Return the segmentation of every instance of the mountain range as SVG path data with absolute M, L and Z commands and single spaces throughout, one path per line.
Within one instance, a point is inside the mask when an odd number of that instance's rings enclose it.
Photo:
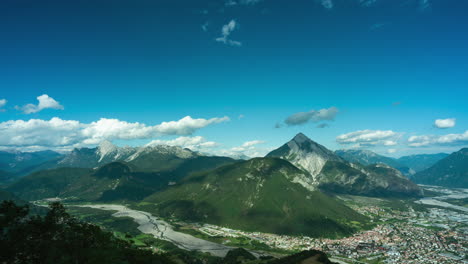
M 424 170 L 430 167 L 440 160 L 448 156 L 449 155 L 444 153 L 432 154 L 422 154 L 406 156 L 403 156 L 397 159 L 380 155 L 376 153 L 369 150 L 350 149 L 346 150 L 339 150 L 335 151 L 335 154 L 350 162 L 355 163 L 359 163 L 364 165 L 379 164 L 385 164 L 398 170 L 405 175 L 409 177 L 420 171 Z
M 421 197 L 422 190 L 398 170 L 386 164 L 387 160 L 367 152 L 334 152 L 299 133 L 290 141 L 269 153 L 265 157 L 246 160 L 237 160 L 226 157 L 209 156 L 178 147 L 158 145 L 148 145 L 140 147 L 118 147 L 108 142 L 102 142 L 98 147 L 76 149 L 68 154 L 56 157 L 39 165 L 43 169 L 21 178 L 9 185 L 5 190 L 24 200 L 34 200 L 55 197 L 71 199 L 75 201 L 128 203 L 137 208 L 163 216 L 188 221 L 204 222 L 246 230 L 286 234 L 304 234 L 317 237 L 325 236 L 332 237 L 347 235 L 368 224 L 368 219 L 345 205 L 337 196 L 345 194 L 380 197 Z M 430 175 L 439 172 L 459 180 L 466 176 L 466 150 L 451 155 L 434 165 Z M 414 176 L 419 182 L 429 184 L 433 181 L 421 172 Z M 450 175 L 443 168 L 451 167 Z M 434 180 L 441 184 L 448 181 Z M 357 162 L 365 158 L 367 162 Z M 465 173 L 457 174 L 457 169 Z
M 456 188 L 468 188 L 468 148 L 465 148 L 453 153 L 439 161 L 431 167 L 418 173 L 414 175 L 413 180 L 418 183 L 431 185 L 435 185 Z
M 58 160 L 62 155 L 59 153 L 52 151 L 48 150 L 46 151 L 31 152 L 9 151 L 0 151 L 0 179 L 7 180 L 11 180 L 19 176 L 26 175 L 32 172 L 37 168 L 44 164 L 53 160 Z

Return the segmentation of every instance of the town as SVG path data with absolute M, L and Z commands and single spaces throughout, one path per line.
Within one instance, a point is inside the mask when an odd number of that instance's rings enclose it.
M 362 214 L 375 218 L 377 215 L 381 221 L 371 230 L 359 232 L 350 237 L 339 239 L 316 239 L 304 236 L 299 237 L 253 232 L 240 231 L 208 224 L 191 226 L 200 232 L 213 237 L 224 237 L 229 244 L 229 238 L 245 237 L 265 244 L 272 248 L 293 251 L 312 249 L 322 250 L 343 263 L 414 263 L 443 264 L 468 263 L 468 215 L 457 211 L 440 208 L 429 208 L 426 212 L 416 211 L 411 207 L 407 211 L 385 210 L 376 206 L 354 207 Z

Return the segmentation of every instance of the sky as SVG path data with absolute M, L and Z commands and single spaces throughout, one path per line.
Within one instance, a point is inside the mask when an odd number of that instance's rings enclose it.
M 0 149 L 30 151 L 49 149 L 65 152 L 76 147 L 93 147 L 106 139 L 118 145 L 170 144 L 219 155 L 235 155 L 260 156 L 283 144 L 300 132 L 330 149 L 368 149 L 384 155 L 397 157 L 410 154 L 452 152 L 468 146 L 468 26 L 468 1 L 458 0 L 203 0 L 68 1 L 2 0 L 0 7 Z

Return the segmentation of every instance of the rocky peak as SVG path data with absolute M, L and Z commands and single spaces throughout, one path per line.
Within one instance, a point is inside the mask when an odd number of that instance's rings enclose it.
M 279 157 L 287 160 L 296 166 L 311 174 L 315 182 L 315 177 L 319 174 L 325 164 L 328 160 L 337 161 L 344 161 L 339 157 L 325 147 L 313 141 L 302 133 L 299 133 L 290 141 L 281 147 L 269 153 L 267 156 L 272 157 Z

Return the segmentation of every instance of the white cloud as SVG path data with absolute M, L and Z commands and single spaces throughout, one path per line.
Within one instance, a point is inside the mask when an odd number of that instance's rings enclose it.
M 334 4 L 332 0 L 318 0 L 321 5 L 325 8 L 328 9 L 332 9 L 334 6 Z
M 7 100 L 5 99 L 0 99 L 0 108 L 4 107 L 7 103 Z
M 294 125 L 299 125 L 304 124 L 310 121 L 314 122 L 325 121 L 329 121 L 334 120 L 334 119 L 339 111 L 336 107 L 331 107 L 327 109 L 316 110 L 312 110 L 307 112 L 302 112 L 296 113 L 288 117 L 285 121 L 286 124 L 291 126 Z
M 397 141 L 401 134 L 390 130 L 383 131 L 381 130 L 362 130 L 344 134 L 340 135 L 335 139 L 340 144 L 359 144 L 359 146 L 364 145 L 377 145 L 392 146 L 397 144 Z
M 408 139 L 408 145 L 412 147 L 424 147 L 434 145 L 459 145 L 468 143 L 468 130 L 461 134 L 434 135 L 430 135 L 412 136 Z
M 25 105 L 22 107 L 17 107 L 15 108 L 22 111 L 26 114 L 36 113 L 45 109 L 50 109 L 63 110 L 64 108 L 61 104 L 51 97 L 50 98 L 47 94 L 43 94 L 43 95 L 37 97 L 38 103 L 39 101 L 38 105 L 30 104 Z
M 196 136 L 194 137 L 179 137 L 175 139 L 171 140 L 154 140 L 147 144 L 147 145 L 151 146 L 158 145 L 163 145 L 178 146 L 184 148 L 188 148 L 194 151 L 198 151 L 203 150 L 207 148 L 211 148 L 216 147 L 220 144 L 212 141 L 207 141 L 204 137 L 200 136 Z
M 215 39 L 217 42 L 221 42 L 228 45 L 235 46 L 242 46 L 242 43 L 238 41 L 231 40 L 229 37 L 231 34 L 238 26 L 237 22 L 235 20 L 231 20 L 228 24 L 224 25 L 223 26 L 221 32 L 222 36 Z
M 31 119 L 27 121 L 19 120 L 11 120 L 0 123 L 0 147 L 33 147 L 33 146 L 54 148 L 59 147 L 73 147 L 91 145 L 97 144 L 104 140 L 122 140 L 145 139 L 157 137 L 165 135 L 189 135 L 200 129 L 213 124 L 228 121 L 228 117 L 205 119 L 194 119 L 188 116 L 176 121 L 164 122 L 160 124 L 152 126 L 136 122 L 132 123 L 115 119 L 102 118 L 97 121 L 89 123 L 83 123 L 73 120 L 65 120 L 55 117 L 49 120 Z
M 388 148 L 387 153 L 392 154 L 397 152 L 397 149 L 389 149 Z
M 434 123 L 434 126 L 438 128 L 444 129 L 447 128 L 451 128 L 455 126 L 456 124 L 456 119 L 454 118 L 450 118 L 446 119 L 436 119 Z
M 197 130 L 212 124 L 222 123 L 231 120 L 227 116 L 219 118 L 203 119 L 204 118 L 194 119 L 189 116 L 187 116 L 177 121 L 164 122 L 154 127 L 157 132 L 161 134 L 168 135 L 188 135 L 193 133 Z
M 267 153 L 272 150 L 270 148 L 258 147 L 258 145 L 266 143 L 265 141 L 257 140 L 251 140 L 253 141 L 248 141 L 239 146 L 233 147 L 229 149 L 222 149 L 214 151 L 212 151 L 213 154 L 222 156 L 226 156 L 236 158 L 242 158 L 261 157 L 267 154 Z
M 385 140 L 383 143 L 384 146 L 392 146 L 397 145 L 397 142 L 393 140 Z
M 258 140 L 254 140 L 252 141 L 248 141 L 242 144 L 242 147 L 246 148 L 251 147 L 255 145 L 262 144 L 266 142 L 264 141 Z

